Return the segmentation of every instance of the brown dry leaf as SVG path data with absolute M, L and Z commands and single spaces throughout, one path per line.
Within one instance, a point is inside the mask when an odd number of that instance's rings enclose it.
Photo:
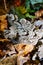
M 15 46 L 16 50 L 18 51 L 18 55 L 20 55 L 24 56 L 31 52 L 34 48 L 34 45 L 30 44 L 18 44 L 16 45 Z
M 0 7 L 0 15 L 2 15 L 6 14 L 6 13 L 5 9 L 1 6 Z M 1 9 L 1 7 L 2 7 L 2 8 Z
M 0 52 L 0 57 L 3 57 L 5 55 L 5 51 L 4 53 L 1 49 Z
M 7 42 L 8 41 L 9 42 L 11 40 L 5 39 L 1 39 L 0 37 L 0 42 Z
M 18 64 L 16 65 L 22 65 L 29 60 L 30 60 L 30 51 L 31 53 L 34 48 L 34 45 L 30 44 L 26 44 L 22 43 L 21 44 L 17 44 L 13 46 L 15 47 L 12 46 L 14 45 L 11 45 L 11 47 L 9 46 L 10 44 L 8 46 L 9 48 L 13 48 L 11 50 L 12 51 L 8 50 L 6 52 L 8 55 L 9 53 L 12 54 L 12 55 L 3 59 L 2 62 L 3 63 L 6 65 L 6 63 L 9 64 L 7 63 L 12 63 L 12 65 Z M 19 52 L 15 54 L 12 53 L 15 52 L 14 48 L 17 50 Z M 6 55 L 6 54 L 5 53 L 5 55 Z M 25 57 L 25 55 L 26 55 L 26 56 Z M 29 63 L 28 62 L 28 64 L 29 64 Z
M 16 54 L 16 52 L 13 44 L 7 44 L 7 46 L 5 46 L 9 49 L 6 51 L 6 54 L 10 55 L 8 56 L 15 54 Z
M 3 59 L 1 63 L 3 64 L 1 65 L 5 64 L 4 65 L 15 65 L 16 64 L 17 56 L 15 55 L 11 55 L 13 56 L 7 57 L 4 59 Z M 10 64 L 10 63 L 11 63 L 12 64 Z
M 1 15 L 0 18 L 1 21 L 5 20 L 6 16 L 7 15 Z
M 18 56 L 17 59 L 17 65 L 22 65 L 29 60 L 30 56 L 25 57 L 21 56 Z
M 31 44 L 27 44 L 23 52 L 24 54 L 25 55 L 26 55 L 31 52 L 32 52 L 32 51 L 34 48 L 35 47 Z
M 43 10 L 38 10 L 40 11 L 35 12 L 35 16 L 38 18 L 42 16 L 43 16 Z
M 1 17 L 0 15 L 0 30 L 3 31 L 4 31 L 5 28 L 7 28 L 7 20 L 4 19 L 6 19 L 6 15 L 2 15 Z
M 6 47 L 12 51 L 13 50 L 15 50 L 14 46 L 11 42 L 10 44 L 7 44 Z
M 21 43 L 19 44 L 14 45 L 16 49 L 18 52 L 23 49 L 24 45 L 25 46 L 27 45 Z

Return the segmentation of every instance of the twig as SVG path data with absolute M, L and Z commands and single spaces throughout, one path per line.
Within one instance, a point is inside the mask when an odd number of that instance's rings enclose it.
M 4 0 L 4 5 L 6 12 L 7 10 L 6 0 Z

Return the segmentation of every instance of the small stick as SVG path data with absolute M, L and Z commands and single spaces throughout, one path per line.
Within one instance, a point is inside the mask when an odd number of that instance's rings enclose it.
M 7 10 L 6 0 L 4 0 L 4 5 L 6 12 Z

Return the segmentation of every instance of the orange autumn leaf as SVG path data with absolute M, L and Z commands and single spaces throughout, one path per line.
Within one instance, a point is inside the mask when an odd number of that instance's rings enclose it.
M 3 31 L 5 31 L 3 30 L 7 28 L 7 24 L 6 15 L 2 15 L 1 17 L 0 15 L 0 30 Z

